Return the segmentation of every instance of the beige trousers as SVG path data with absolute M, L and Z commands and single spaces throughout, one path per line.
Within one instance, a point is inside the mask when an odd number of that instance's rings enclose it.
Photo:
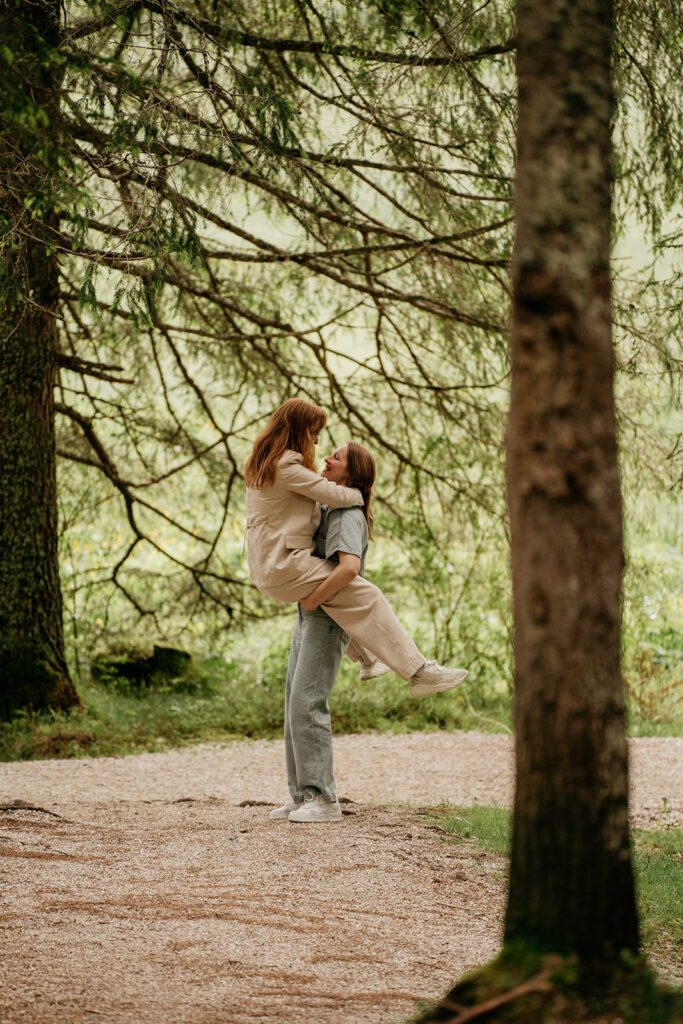
M 410 679 L 426 660 L 401 625 L 381 590 L 361 576 L 358 576 L 321 607 L 355 642 L 358 660 L 369 661 L 368 651 L 405 679 Z M 310 561 L 303 575 L 292 582 L 273 586 L 258 586 L 267 597 L 286 603 L 298 602 L 309 594 L 331 574 L 335 565 L 310 555 Z

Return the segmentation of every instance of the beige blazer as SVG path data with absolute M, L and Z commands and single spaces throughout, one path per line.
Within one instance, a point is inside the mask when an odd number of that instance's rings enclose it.
M 259 589 L 277 587 L 295 580 L 308 570 L 313 546 L 313 535 L 320 521 L 320 502 L 335 508 L 343 508 L 363 505 L 363 500 L 359 490 L 339 485 L 325 479 L 304 467 L 302 454 L 288 450 L 277 464 L 274 484 L 262 489 L 246 488 L 248 565 L 252 581 Z

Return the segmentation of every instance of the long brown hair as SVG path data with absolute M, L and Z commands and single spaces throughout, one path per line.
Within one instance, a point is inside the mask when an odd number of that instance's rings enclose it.
M 363 510 L 368 526 L 368 533 L 370 538 L 372 537 L 374 518 L 371 507 L 372 490 L 375 480 L 376 470 L 374 457 L 365 447 L 356 442 L 350 441 L 347 445 L 347 463 L 346 486 L 354 487 L 360 490 L 364 501 Z
M 313 437 L 323 429 L 327 420 L 327 415 L 323 409 L 302 399 L 294 398 L 286 401 L 274 411 L 266 427 L 257 439 L 245 466 L 245 479 L 248 487 L 258 489 L 270 486 L 274 482 L 276 465 L 286 450 L 293 450 L 302 454 L 304 466 L 311 471 L 315 470 Z

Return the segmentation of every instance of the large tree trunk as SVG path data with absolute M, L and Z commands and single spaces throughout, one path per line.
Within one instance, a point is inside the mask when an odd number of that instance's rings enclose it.
M 24 203 L 28 195 L 49 195 L 55 155 L 54 134 L 57 130 L 59 74 L 45 57 L 58 38 L 59 3 L 49 0 L 37 3 L 5 3 L 0 13 L 0 33 L 15 53 L 11 71 L 17 76 L 11 99 L 28 112 L 24 137 L 5 130 L 0 138 L 3 220 L 11 228 L 10 245 L 4 250 L 2 272 L 8 291 L 2 311 L 2 337 L 0 343 L 0 718 L 22 708 L 67 708 L 79 702 L 65 662 L 58 556 L 56 463 L 54 424 L 54 389 L 58 343 L 57 324 L 54 313 L 58 294 L 58 265 L 40 237 L 53 218 L 48 208 L 33 222 Z M 31 117 L 38 107 L 47 114 L 47 125 Z
M 517 782 L 506 942 L 521 940 L 547 950 L 578 953 L 584 963 L 608 961 L 620 950 L 638 948 L 638 927 L 629 844 L 627 755 L 620 657 L 620 606 L 623 559 L 620 491 L 615 434 L 610 296 L 610 150 L 612 13 L 610 0 L 518 0 L 518 111 L 517 230 L 513 264 L 512 391 L 507 440 L 507 476 L 512 535 L 515 641 Z

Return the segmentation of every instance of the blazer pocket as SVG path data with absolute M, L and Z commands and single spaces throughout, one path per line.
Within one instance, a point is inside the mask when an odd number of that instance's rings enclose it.
M 311 550 L 313 546 L 313 540 L 310 534 L 297 534 L 293 535 L 285 535 L 285 547 L 289 550 Z

